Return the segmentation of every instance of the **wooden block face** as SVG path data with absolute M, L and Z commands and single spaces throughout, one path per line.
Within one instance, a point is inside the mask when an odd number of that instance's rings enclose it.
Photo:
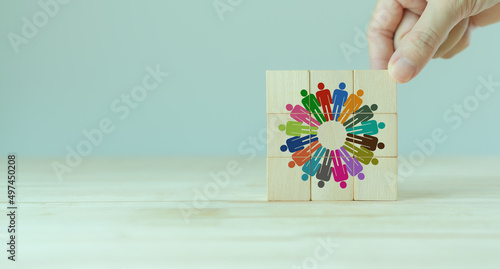
M 300 71 L 266 71 L 266 81 L 267 89 L 266 93 L 267 101 L 267 113 L 289 113 L 290 111 L 286 109 L 288 104 L 294 105 L 300 105 L 306 108 L 309 104 L 309 93 L 309 71 L 305 70 Z
M 289 113 L 287 114 L 282 113 L 278 114 L 268 114 L 267 127 L 267 134 L 268 138 L 267 149 L 267 157 L 273 158 L 280 157 L 290 157 L 294 154 L 298 154 L 305 149 L 308 150 L 311 142 L 317 141 L 317 135 L 318 127 L 314 126 L 310 126 L 311 122 L 311 118 L 310 114 L 297 114 Z M 310 153 L 304 154 L 301 157 L 309 157 Z
M 319 122 L 332 121 L 335 114 L 351 114 L 345 109 L 344 104 L 353 91 L 353 70 L 337 71 L 330 71 L 310 70 L 310 93 L 316 97 L 310 99 L 314 100 L 311 104 L 311 113 L 321 115 L 323 120 L 317 119 Z
M 310 201 L 310 166 L 305 166 L 310 160 L 310 158 L 267 158 L 267 166 L 268 198 L 269 201 Z
M 316 201 L 352 200 L 353 200 L 353 192 L 354 188 L 353 181 L 353 157 L 345 156 L 339 150 L 335 151 L 326 150 L 325 153 L 321 159 L 321 164 L 317 171 L 311 170 L 311 200 Z
M 372 155 L 376 157 L 398 157 L 398 118 L 397 114 L 376 114 L 371 119 L 360 123 L 351 128 L 346 129 L 349 133 L 347 136 L 346 141 L 352 144 L 353 151 L 353 155 L 360 157 Z M 363 114 L 355 114 L 354 117 L 355 118 Z
M 354 169 L 356 173 L 364 175 L 354 180 L 354 200 L 397 200 L 397 158 L 393 158 L 379 157 L 375 163 L 371 163 L 368 165 L 363 165 L 362 170 Z
M 390 77 L 387 71 L 373 70 L 364 71 L 267 71 L 268 155 L 267 163 L 268 185 L 268 201 L 345 200 L 395 200 L 397 196 L 397 167 L 398 145 L 397 133 L 398 123 L 396 107 L 396 84 Z
M 363 105 L 371 106 L 375 104 L 378 106 L 373 113 L 393 114 L 397 113 L 397 84 L 390 76 L 387 70 L 354 70 L 354 90 L 363 100 Z M 366 111 L 357 113 L 367 113 Z

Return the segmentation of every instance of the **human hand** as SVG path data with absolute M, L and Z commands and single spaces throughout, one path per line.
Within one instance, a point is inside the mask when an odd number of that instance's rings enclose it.
M 472 30 L 477 27 L 491 24 L 500 21 L 500 0 L 379 0 L 373 13 L 368 29 L 368 38 L 371 69 L 388 69 L 392 77 L 399 83 L 406 83 L 418 75 L 431 58 L 442 58 L 449 59 L 469 46 Z

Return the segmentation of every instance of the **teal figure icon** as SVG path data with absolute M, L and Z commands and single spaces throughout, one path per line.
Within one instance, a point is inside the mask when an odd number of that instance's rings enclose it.
M 352 128 L 346 128 L 347 133 L 352 133 L 356 135 L 360 135 L 365 134 L 370 135 L 374 135 L 378 134 L 379 130 L 385 128 L 385 123 L 383 122 L 377 123 L 377 121 L 375 120 L 369 120 L 371 121 L 366 121 L 361 123 L 361 125 L 356 126 Z
M 312 177 L 315 176 L 321 165 L 321 161 L 327 149 L 322 146 L 320 148 L 316 150 L 313 156 L 311 156 L 311 159 L 307 161 L 304 165 L 302 169 L 304 173 L 308 174 Z

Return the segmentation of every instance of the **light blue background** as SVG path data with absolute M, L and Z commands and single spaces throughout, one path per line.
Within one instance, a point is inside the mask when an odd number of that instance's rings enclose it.
M 4 153 L 13 151 L 25 156 L 65 156 L 67 146 L 73 147 L 83 139 L 82 129 L 96 128 L 103 117 L 113 119 L 117 129 L 105 137 L 103 143 L 93 150 L 92 156 L 238 155 L 237 146 L 249 136 L 255 136 L 266 126 L 265 71 L 287 69 L 312 70 L 369 69 L 367 46 L 360 44 L 360 53 L 351 55 L 351 61 L 347 60 L 339 47 L 342 43 L 355 45 L 356 29 L 364 29 L 376 1 L 270 1 L 260 0 L 244 1 L 221 20 L 214 9 L 212 0 L 182 1 L 149 0 L 135 1 L 113 0 L 75 0 L 64 6 L 50 22 L 16 54 L 7 37 L 10 32 L 20 34 L 24 15 L 30 19 L 40 8 L 36 1 L 0 1 L 0 147 Z M 452 130 L 449 123 L 443 122 L 443 113 L 472 93 L 479 83 L 478 77 L 492 75 L 495 81 L 500 81 L 500 24 L 474 31 L 471 48 L 452 60 L 434 60 L 412 83 L 398 86 L 399 123 L 399 155 L 408 155 L 416 149 L 414 140 L 427 138 L 434 128 L 441 126 L 447 131 L 448 141 L 437 147 L 435 155 L 491 155 L 500 152 L 499 138 L 500 124 L 498 108 L 500 104 L 500 90 L 483 102 L 458 130 Z M 159 65 L 171 75 L 138 106 L 123 122 L 109 108 L 113 101 L 139 84 L 146 73 L 145 67 Z M 258 150 L 259 154 L 265 155 L 265 150 Z

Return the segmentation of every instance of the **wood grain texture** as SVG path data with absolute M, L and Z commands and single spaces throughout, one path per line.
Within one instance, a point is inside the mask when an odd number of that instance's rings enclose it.
M 354 91 L 363 90 L 363 104 L 366 105 L 377 104 L 378 108 L 374 113 L 381 113 L 392 114 L 397 113 L 397 84 L 390 76 L 387 70 L 354 70 Z
M 345 182 L 347 186 L 344 188 L 340 188 L 340 182 L 336 182 L 332 173 L 332 175 L 329 181 L 325 182 L 323 187 L 319 187 L 318 183 L 321 181 L 316 177 L 311 178 L 311 201 L 352 201 L 354 196 L 354 179 L 350 174 Z M 333 162 L 334 158 L 331 158 L 329 170 L 333 166 Z M 324 164 L 328 164 L 328 160 L 324 157 L 323 160 L 327 162 Z M 338 163 L 342 160 L 338 158 L 335 158 Z M 351 157 L 348 158 L 352 159 Z M 322 166 L 323 169 L 323 163 Z
M 298 116 L 298 113 L 290 114 L 293 110 L 292 108 L 298 105 L 303 107 L 301 91 L 304 90 L 309 94 L 309 71 L 304 70 L 300 71 L 266 71 L 266 97 L 268 121 L 267 133 L 268 141 L 267 145 L 268 151 L 267 171 L 268 193 L 268 201 L 310 200 L 310 175 L 306 181 L 301 179 L 302 174 L 301 169 L 288 167 L 288 163 L 292 160 L 291 155 L 287 151 L 283 152 L 280 148 L 282 145 L 286 145 L 286 140 L 292 136 L 288 131 L 288 127 L 284 130 L 278 130 L 279 125 L 287 126 L 288 122 L 301 122 L 303 126 L 309 126 L 308 134 L 299 134 L 300 137 L 309 135 L 311 131 L 310 122 L 302 120 L 298 120 L 293 116 Z M 310 113 L 306 111 L 308 113 L 301 113 L 301 115 L 310 117 Z M 310 153 L 308 157 L 300 158 L 305 160 L 310 158 Z
M 267 163 L 268 201 L 310 201 L 311 197 L 310 195 L 311 187 L 310 169 L 307 171 L 303 171 L 306 166 L 289 168 L 289 163 L 292 162 L 292 158 L 267 158 Z M 306 174 L 306 180 L 302 177 Z M 304 160 L 310 158 L 305 158 Z
M 309 71 L 305 70 L 300 70 L 296 71 L 266 71 L 266 87 L 267 113 L 288 113 L 285 105 L 290 104 L 294 105 L 301 104 L 302 98 L 300 93 L 303 88 L 309 93 Z
M 21 268 L 81 269 L 92 268 L 120 269 L 193 268 L 285 268 L 300 267 L 312 259 L 317 248 L 330 239 L 334 244 L 332 251 L 318 262 L 318 268 L 411 268 L 497 269 L 500 262 L 498 247 L 500 243 L 500 182 L 497 169 L 500 158 L 428 158 L 424 164 L 405 171 L 400 177 L 398 201 L 390 202 L 371 201 L 337 202 L 266 202 L 266 158 L 254 158 L 246 152 L 243 156 L 232 158 L 165 158 L 105 159 L 87 158 L 59 183 L 50 165 L 55 159 L 19 159 L 19 261 L 15 264 L 6 260 L 4 253 L 0 260 L 0 268 L 12 269 Z M 227 186 L 221 187 L 216 196 L 207 200 L 197 199 L 196 190 L 203 193 L 206 185 L 214 181 L 211 174 L 225 171 L 230 162 L 239 163 L 241 172 L 231 177 Z M 6 195 L 2 195 L 0 207 L 0 242 L 6 243 Z M 6 194 L 6 184 L 0 184 L 0 193 Z M 0 166 L 0 174 L 6 175 L 6 166 Z M 400 157 L 402 165 L 408 161 L 408 157 Z M 193 215 L 184 215 L 187 209 L 192 209 Z
M 267 157 L 272 158 L 280 158 L 287 157 L 291 158 L 291 153 L 288 151 L 283 152 L 280 148 L 282 145 L 286 145 L 286 140 L 293 136 L 288 135 L 286 129 L 282 132 L 279 128 L 280 125 L 286 125 L 290 121 L 296 121 L 295 116 L 305 116 L 310 117 L 309 114 L 297 114 L 283 113 L 281 114 L 267 114 Z M 304 129 L 307 129 L 308 133 L 301 134 L 300 137 L 303 137 L 309 135 L 311 131 L 311 126 L 307 125 L 311 122 L 306 120 L 306 123 L 302 122 Z M 316 133 L 318 132 L 316 127 L 312 129 Z
M 397 180 L 398 176 L 398 163 L 396 158 L 377 157 L 378 164 L 375 165 L 373 162 L 368 165 L 364 165 L 362 172 L 365 177 L 363 180 L 357 179 L 354 180 L 354 200 L 397 200 L 398 184 Z

